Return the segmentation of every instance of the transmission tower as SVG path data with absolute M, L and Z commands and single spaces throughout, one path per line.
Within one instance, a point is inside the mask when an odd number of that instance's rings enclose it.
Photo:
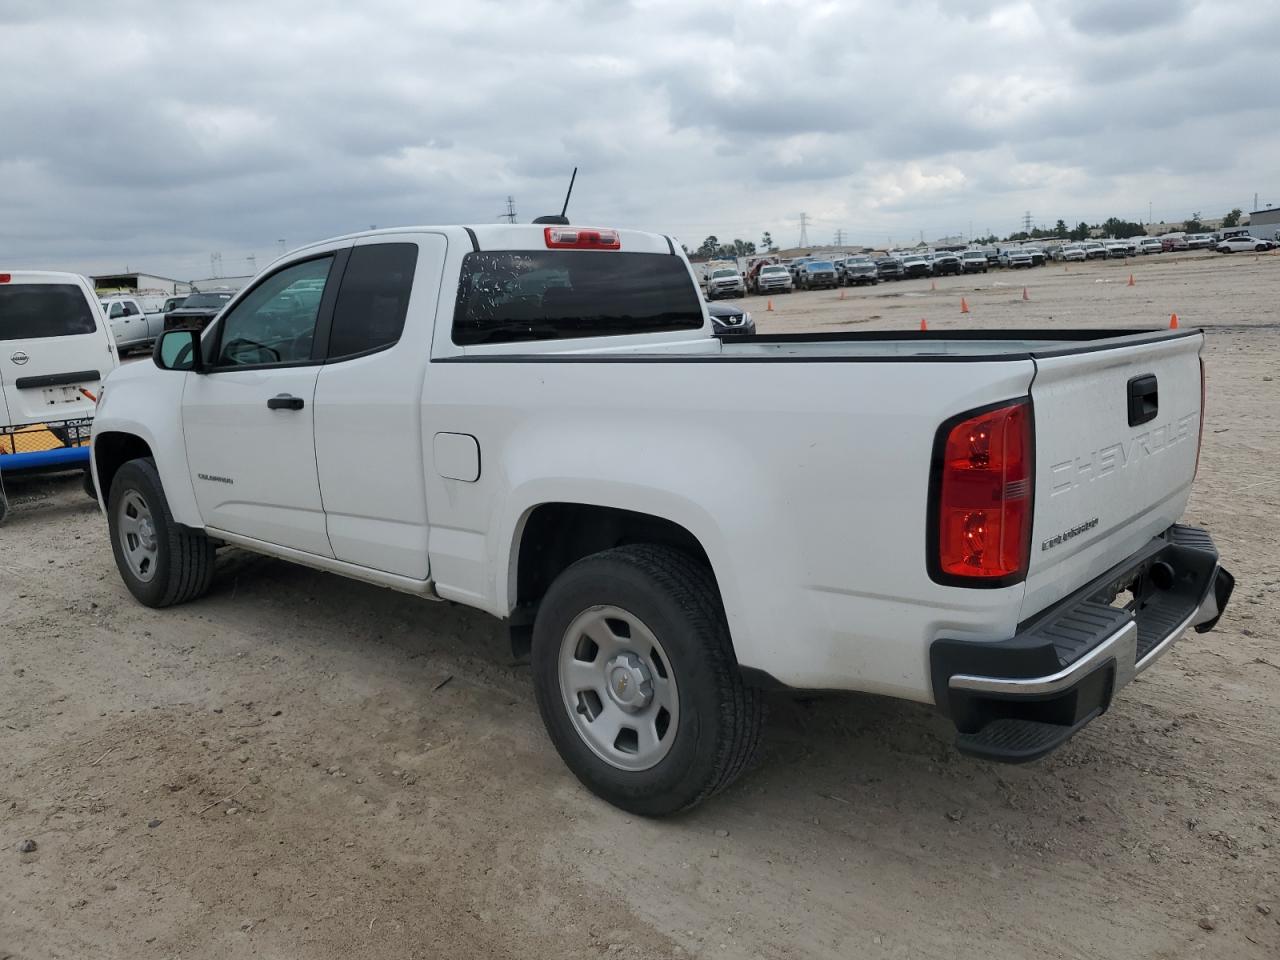
M 1032 215 L 1030 211 L 1026 211 L 1023 218 L 1024 232 L 1030 234 L 1032 227 Z
M 834 237 L 834 244 L 838 249 L 844 246 L 844 233 L 843 229 L 836 229 Z
M 516 212 L 513 197 L 509 195 L 506 199 L 506 212 L 498 215 L 498 220 L 505 220 L 513 225 L 516 221 Z
M 210 270 L 212 278 L 219 278 L 221 272 L 222 256 L 220 252 L 212 252 L 210 255 Z
M 807 248 L 809 244 L 807 232 L 807 228 L 809 220 L 807 213 L 801 212 L 799 216 L 800 225 L 799 248 Z

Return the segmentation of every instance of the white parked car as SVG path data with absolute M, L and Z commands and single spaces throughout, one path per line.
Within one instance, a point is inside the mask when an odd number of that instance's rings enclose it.
M 999 255 L 999 261 L 1001 266 L 1012 269 L 1021 267 L 1030 268 L 1034 265 L 1033 256 L 1029 248 L 1013 247 L 1002 250 Z
M 100 304 L 111 328 L 117 347 L 121 352 L 150 345 L 163 329 L 163 313 L 147 314 L 139 299 L 126 296 L 113 296 L 101 300 Z
M 1105 259 L 1108 255 L 1108 249 L 1101 241 L 1093 240 L 1084 241 L 1082 245 L 1086 254 L 1086 259 Z
M 1060 248 L 1058 259 L 1064 262 L 1077 262 L 1087 260 L 1087 252 L 1084 246 L 1080 244 L 1067 244 Z
M 779 264 L 766 264 L 757 271 L 754 280 L 754 292 L 758 294 L 766 294 L 774 292 L 791 293 L 793 288 L 792 276 L 786 266 Z
M 1104 245 L 1106 252 L 1106 257 L 1110 259 L 1121 259 L 1130 255 L 1130 246 L 1128 241 L 1116 239 L 1106 241 Z
M 150 363 L 124 365 L 109 378 L 94 426 L 94 462 L 116 564 L 127 587 L 140 602 L 157 608 L 197 598 L 211 584 L 216 548 L 231 545 L 427 598 L 453 600 L 510 620 L 514 648 L 531 652 L 534 691 L 548 734 L 571 771 L 594 793 L 640 815 L 664 815 L 692 806 L 727 786 L 747 765 L 760 737 L 764 686 L 857 690 L 933 704 L 954 722 L 961 751 L 998 761 L 1034 760 L 1074 736 L 1189 626 L 1212 627 L 1232 586 L 1208 533 L 1177 524 L 1189 498 L 1200 442 L 1202 331 L 1041 330 L 1028 339 L 998 331 L 715 337 L 687 259 L 665 235 L 569 226 L 491 225 L 406 228 L 339 238 L 291 252 L 241 290 L 206 331 L 166 330 Z
M 1163 253 L 1163 242 L 1160 238 L 1154 237 L 1146 237 L 1138 241 L 1138 253 L 1145 255 L 1158 254 Z
M 1273 248 L 1274 244 L 1272 242 L 1248 236 L 1237 235 L 1220 241 L 1215 248 L 1219 253 L 1250 252 L 1262 252 Z
M 720 268 L 712 271 L 707 280 L 706 287 L 706 295 L 708 300 L 714 300 L 720 297 L 745 296 L 746 292 L 746 285 L 743 277 L 736 269 L 728 268 Z
M 118 364 L 116 347 L 89 280 L 76 274 L 36 271 L 0 271 L 0 477 L 31 471 L 72 469 L 89 466 L 89 434 L 101 383 Z M 2 487 L 0 483 L 0 520 L 7 510 Z

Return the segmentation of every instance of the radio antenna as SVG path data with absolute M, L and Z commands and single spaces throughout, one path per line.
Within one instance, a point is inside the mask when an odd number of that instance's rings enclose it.
M 570 182 L 560 217 L 565 217 L 567 213 L 567 209 L 572 192 L 578 168 L 575 166 L 573 169 Z
M 535 218 L 532 222 L 536 224 L 545 224 L 568 225 L 569 221 L 566 214 L 575 181 L 578 168 L 574 166 L 570 182 L 562 210 L 560 215 L 546 215 Z

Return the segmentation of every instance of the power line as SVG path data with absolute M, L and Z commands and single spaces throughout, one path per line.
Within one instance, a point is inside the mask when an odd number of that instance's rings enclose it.
M 498 215 L 498 220 L 505 220 L 513 225 L 516 221 L 516 212 L 513 197 L 509 195 L 506 199 L 506 212 Z

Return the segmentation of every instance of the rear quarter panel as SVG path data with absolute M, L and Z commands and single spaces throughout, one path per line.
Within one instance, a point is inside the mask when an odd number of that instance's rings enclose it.
M 432 569 L 439 593 L 506 616 L 513 608 L 518 535 L 530 510 L 547 501 L 591 503 L 650 513 L 678 523 L 698 538 L 710 558 L 722 594 L 739 661 L 795 686 L 858 689 L 929 701 L 927 646 L 938 634 L 995 639 L 1013 632 L 1023 587 L 972 591 L 930 582 L 925 568 L 925 513 L 934 433 L 944 418 L 971 408 L 1027 393 L 1032 362 L 817 362 L 566 358 L 525 362 L 487 358 L 435 361 L 429 369 L 423 403 L 424 430 L 472 434 L 480 442 L 482 474 L 474 484 L 444 479 L 427 465 Z

